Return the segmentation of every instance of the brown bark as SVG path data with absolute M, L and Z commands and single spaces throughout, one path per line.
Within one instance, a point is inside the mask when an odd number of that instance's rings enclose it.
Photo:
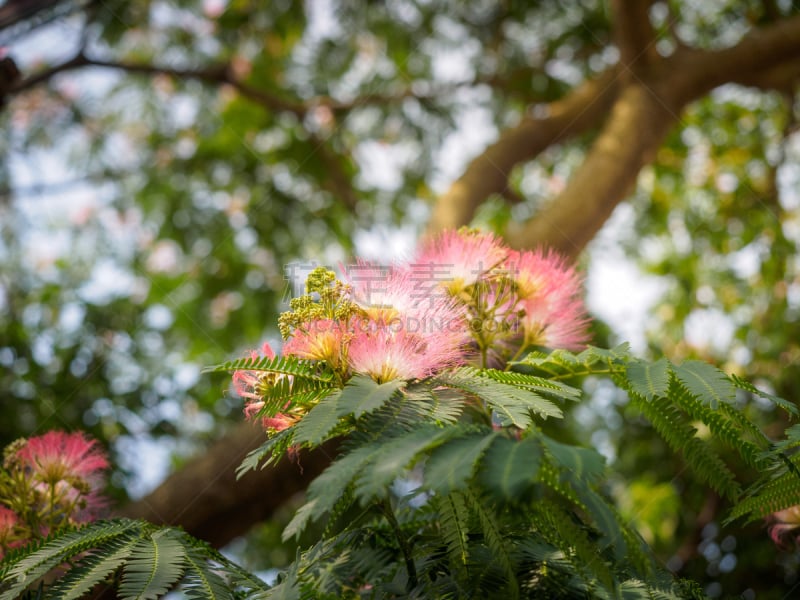
M 622 68 L 620 73 L 623 78 L 630 79 L 630 75 L 636 75 L 658 58 L 655 46 L 655 34 L 649 18 L 649 10 L 654 1 L 650 0 L 612 0 L 611 5 L 613 13 L 614 39 L 620 54 L 619 63 Z
M 124 71 L 131 74 L 148 76 L 165 75 L 181 79 L 192 79 L 215 85 L 229 85 L 236 89 L 241 95 L 275 112 L 289 112 L 302 119 L 305 115 L 308 109 L 304 104 L 288 100 L 249 85 L 235 78 L 228 64 L 213 65 L 202 69 L 184 69 L 143 63 L 143 64 L 103 60 L 91 58 L 81 50 L 70 59 L 18 82 L 10 91 L 17 94 L 48 81 L 60 73 L 87 67 L 99 67 Z
M 612 105 L 617 93 L 616 71 L 609 70 L 596 79 L 583 84 L 566 97 L 550 104 L 540 110 L 544 114 L 540 117 L 526 117 L 516 126 L 502 133 L 499 139 L 471 162 L 464 172 L 436 202 L 426 232 L 430 236 L 444 229 L 457 228 L 470 222 L 479 206 L 492 194 L 504 194 L 508 184 L 508 176 L 516 165 L 532 160 L 547 148 L 598 126 Z
M 507 240 L 515 247 L 548 246 L 567 256 L 576 257 L 605 222 L 617 205 L 632 189 L 641 168 L 650 161 L 677 117 L 653 92 L 641 85 L 629 84 L 616 101 L 608 122 L 581 166 L 570 181 L 565 191 L 527 224 L 519 226 L 512 224 L 507 232 Z
M 171 475 L 153 492 L 119 511 L 117 516 L 144 519 L 157 524 L 180 525 L 189 533 L 218 547 L 223 546 L 249 530 L 253 524 L 264 520 L 291 497 L 300 492 L 329 464 L 336 447 L 330 443 L 311 452 L 302 452 L 294 461 L 285 458 L 275 465 L 262 470 L 251 471 L 237 480 L 236 469 L 250 451 L 260 446 L 266 439 L 264 431 L 251 423 L 242 423 L 209 448 L 207 452 L 199 456 Z

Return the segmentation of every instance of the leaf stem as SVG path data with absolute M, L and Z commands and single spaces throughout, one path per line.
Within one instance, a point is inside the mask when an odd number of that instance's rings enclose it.
M 398 541 L 399 546 L 404 557 L 409 578 L 407 588 L 409 592 L 418 585 L 418 577 L 412 555 L 412 545 L 403 533 L 401 528 L 388 501 L 385 500 L 378 503 L 380 509 L 394 533 Z

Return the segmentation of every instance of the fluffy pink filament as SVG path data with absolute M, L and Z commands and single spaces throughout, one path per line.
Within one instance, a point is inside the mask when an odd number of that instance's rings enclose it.
M 379 382 L 383 382 L 395 379 L 420 379 L 459 363 L 462 359 L 462 351 L 460 346 L 454 345 L 442 337 L 431 335 L 426 336 L 411 332 L 405 329 L 377 323 L 369 323 L 356 333 L 350 345 L 348 356 L 349 366 L 353 372 L 366 375 Z
M 261 381 L 261 374 L 254 371 L 238 370 L 233 373 L 232 377 L 234 388 L 239 396 L 243 398 L 257 400 L 261 398 L 258 388 Z M 268 342 L 264 342 L 261 349 L 261 353 L 254 351 L 250 351 L 250 357 L 254 360 L 263 356 L 271 359 L 275 357 L 275 354 Z
M 293 331 L 292 336 L 284 345 L 283 354 L 287 356 L 295 356 L 299 358 L 326 361 L 336 368 L 341 362 L 344 342 L 347 335 L 346 324 L 328 319 L 312 321 L 301 328 L 297 328 Z
M 521 307 L 524 312 L 521 323 L 526 342 L 551 348 L 581 349 L 589 339 L 587 328 L 589 323 L 582 295 L 582 282 L 575 269 L 568 265 L 556 254 L 538 251 L 512 252 L 504 266 L 509 277 L 516 282 Z
M 24 545 L 25 541 L 17 538 L 17 525 L 20 519 L 15 512 L 3 506 L 0 506 L 0 561 L 4 555 L 4 549 L 12 549 Z
M 79 499 L 83 501 L 76 508 L 72 518 L 79 522 L 92 520 L 106 504 L 106 499 L 100 494 L 104 483 L 104 473 L 109 464 L 105 454 L 95 441 L 87 439 L 82 432 L 67 433 L 59 431 L 51 431 L 39 436 L 29 438 L 16 454 L 16 458 L 36 483 L 36 488 L 53 487 L 62 502 L 70 504 Z
M 440 283 L 454 294 L 477 281 L 506 260 L 509 251 L 494 234 L 468 231 L 454 231 L 450 230 L 421 246 L 411 266 L 420 272 L 424 266 L 430 269 L 432 279 Z
M 87 439 L 82 432 L 67 433 L 59 431 L 51 431 L 40 436 L 29 438 L 23 447 L 18 451 L 17 456 L 24 466 L 43 482 L 55 484 L 61 480 L 76 478 L 91 482 L 101 478 L 103 471 L 109 467 L 105 454 L 98 446 L 96 441 Z

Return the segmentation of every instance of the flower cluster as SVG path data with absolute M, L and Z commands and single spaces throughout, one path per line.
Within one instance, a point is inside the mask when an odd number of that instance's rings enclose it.
M 45 536 L 61 527 L 95 520 L 107 504 L 101 493 L 105 483 L 105 472 L 109 465 L 106 456 L 94 440 L 89 440 L 80 432 L 70 433 L 51 431 L 40 436 L 17 440 L 5 448 L 3 468 L 0 472 L 0 556 L 9 549 L 20 546 L 35 538 Z
M 422 245 L 411 261 L 386 268 L 362 261 L 348 267 L 342 281 L 324 267 L 313 270 L 306 283 L 306 294 L 291 301 L 290 310 L 282 315 L 278 325 L 285 340 L 282 355 L 318 362 L 330 370 L 342 385 L 356 373 L 382 383 L 392 380 L 420 380 L 461 364 L 499 367 L 535 347 L 578 349 L 588 340 L 588 320 L 581 295 L 581 281 L 576 272 L 555 254 L 541 251 L 520 252 L 509 249 L 495 235 L 464 229 L 448 232 Z M 291 377 L 268 372 L 238 371 L 233 375 L 235 390 L 248 402 L 244 412 L 250 417 L 261 416 L 265 429 L 276 431 L 287 428 L 303 416 L 308 407 L 294 405 L 291 400 L 282 401 L 276 410 L 267 410 L 267 397 L 275 398 L 274 390 L 281 386 L 291 390 Z M 275 352 L 266 344 L 260 355 L 272 358 Z

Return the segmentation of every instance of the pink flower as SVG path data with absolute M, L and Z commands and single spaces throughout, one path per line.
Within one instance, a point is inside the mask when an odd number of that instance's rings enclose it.
M 90 482 L 101 480 L 103 471 L 109 467 L 105 454 L 98 446 L 96 441 L 87 439 L 82 432 L 67 433 L 59 431 L 51 431 L 40 436 L 32 437 L 17 451 L 17 457 L 25 467 L 42 482 L 56 484 L 61 481 L 68 481 L 72 479 L 79 479 Z
M 278 413 L 273 417 L 266 417 L 262 418 L 262 426 L 267 430 L 278 432 L 288 428 L 295 424 L 300 418 L 288 414 Z
M 100 492 L 104 484 L 104 471 L 110 466 L 104 452 L 99 447 L 96 441 L 87 439 L 81 432 L 68 433 L 57 431 L 50 431 L 41 436 L 29 438 L 16 454 L 16 458 L 20 465 L 30 476 L 35 483 L 34 487 L 55 494 L 56 503 L 65 508 L 71 508 L 69 517 L 78 522 L 83 522 L 93 519 L 106 503 Z
M 328 319 L 312 321 L 294 330 L 291 337 L 284 345 L 283 354 L 287 356 L 295 356 L 299 358 L 326 361 L 334 368 L 338 368 L 342 361 L 344 346 L 348 337 L 346 324 Z
M 367 375 L 380 383 L 396 379 L 421 379 L 441 370 L 455 365 L 462 361 L 462 348 L 449 342 L 447 336 L 423 335 L 402 328 L 380 323 L 366 322 L 356 334 L 349 347 L 348 362 L 353 372 Z
M 0 506 L 0 559 L 4 556 L 3 549 L 8 549 L 20 545 L 22 542 L 16 539 L 16 532 L 19 519 L 15 512 L 3 506 Z
M 582 348 L 589 339 L 587 328 L 589 321 L 582 298 L 581 281 L 575 270 L 569 266 L 556 254 L 538 251 L 534 252 L 529 251 L 523 252 L 511 251 L 504 267 L 509 277 L 516 282 L 521 307 L 524 311 L 521 321 L 525 345 L 529 344 L 574 350 Z
M 261 416 L 261 425 L 265 430 L 280 431 L 289 427 L 299 419 L 291 414 L 277 413 L 272 416 Z M 260 411 L 264 408 L 265 403 L 261 401 L 251 401 L 246 404 L 244 408 L 245 417 L 249 420 L 254 420 L 258 418 Z M 290 404 L 288 401 L 284 406 L 284 409 L 288 408 Z
M 779 547 L 788 548 L 794 532 L 800 528 L 800 505 L 796 505 L 774 513 L 767 518 L 769 524 L 769 532 L 772 539 Z M 796 544 L 800 542 L 800 535 L 796 535 L 793 540 Z
M 261 398 L 263 394 L 259 390 L 263 376 L 260 372 L 242 370 L 238 370 L 234 372 L 232 377 L 234 388 L 240 397 L 257 400 Z M 254 360 L 264 356 L 270 359 L 274 358 L 275 354 L 268 342 L 264 342 L 262 346 L 261 353 L 254 351 L 250 351 L 250 357 Z
M 247 400 L 243 410 L 246 418 L 252 420 L 256 419 L 266 403 L 262 400 L 267 389 L 284 378 L 288 379 L 290 386 L 293 377 L 284 375 L 277 375 L 273 373 L 242 370 L 238 370 L 233 373 L 233 381 L 237 394 Z M 261 422 L 264 429 L 278 431 L 287 428 L 297 420 L 289 414 L 278 413 L 270 416 L 266 415 L 261 417 Z M 270 359 L 275 358 L 275 354 L 268 342 L 264 342 L 260 352 L 250 351 L 251 358 L 255 360 L 263 356 Z M 289 408 L 290 402 L 286 402 L 284 409 Z
M 421 335 L 425 338 L 435 336 L 439 345 L 448 345 L 462 348 L 469 340 L 469 333 L 467 329 L 467 312 L 464 304 L 459 300 L 452 297 L 433 280 L 428 270 L 419 271 L 412 266 L 396 267 L 379 283 L 356 281 L 352 284 L 354 301 L 361 305 L 368 318 L 366 323 L 379 324 Z
M 344 276 L 343 280 L 350 288 L 352 300 L 362 308 L 376 308 L 393 306 L 398 299 L 393 292 L 394 287 L 386 284 L 395 277 L 396 270 L 395 266 L 388 267 L 374 264 L 358 258 L 354 263 L 343 267 Z
M 424 244 L 418 252 L 411 266 L 419 270 L 424 267 L 429 270 L 431 281 L 439 282 L 455 296 L 466 287 L 473 284 L 504 262 L 508 254 L 508 250 L 494 234 L 463 230 L 455 231 L 451 230 Z

